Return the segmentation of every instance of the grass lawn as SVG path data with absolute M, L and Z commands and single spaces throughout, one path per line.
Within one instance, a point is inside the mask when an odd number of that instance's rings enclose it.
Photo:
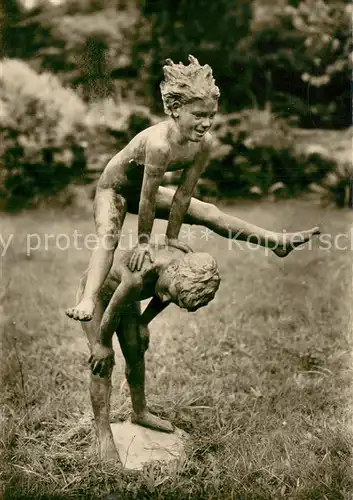
M 1 285 L 4 293 L 0 306 L 1 372 L 0 417 L 0 496 L 1 500 L 102 498 L 111 499 L 257 499 L 348 500 L 353 489 L 351 473 L 352 425 L 352 346 L 351 323 L 352 285 L 352 251 L 335 248 L 333 236 L 342 234 L 337 244 L 348 245 L 353 211 L 321 207 L 311 202 L 288 201 L 276 203 L 240 204 L 224 208 L 247 220 L 274 230 L 304 229 L 320 223 L 326 238 L 281 259 L 261 248 L 249 250 L 243 243 L 230 249 L 228 241 L 216 236 L 205 242 L 198 227 L 193 245 L 196 250 L 208 251 L 218 260 L 222 281 L 216 297 L 207 307 L 191 314 L 170 305 L 151 325 L 151 344 L 147 356 L 147 395 L 150 409 L 191 434 L 186 463 L 177 471 L 158 465 L 148 467 L 141 473 L 124 472 L 113 466 L 100 464 L 94 452 L 94 429 L 88 391 L 87 345 L 80 325 L 65 316 L 64 309 L 74 304 L 79 276 L 88 263 L 90 250 L 73 248 L 73 231 L 88 235 L 94 231 L 91 213 L 82 209 L 29 211 L 17 216 L 1 215 L 0 231 L 4 242 L 12 232 L 13 239 L 2 261 Z M 122 357 L 117 347 L 116 365 L 113 376 L 112 422 L 129 417 L 130 405 Z M 53 241 L 60 233 L 70 236 L 71 248 L 61 251 Z M 26 255 L 26 234 L 40 234 L 41 242 L 34 235 L 30 241 L 40 247 Z M 125 229 L 137 230 L 136 217 L 128 217 Z M 167 224 L 158 220 L 155 231 L 162 232 Z M 48 248 L 44 248 L 44 234 L 54 234 L 47 240 Z M 65 248 L 65 238 L 56 240 Z

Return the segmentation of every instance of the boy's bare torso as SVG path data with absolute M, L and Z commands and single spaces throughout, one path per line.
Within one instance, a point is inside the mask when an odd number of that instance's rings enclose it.
M 118 193 L 123 192 L 124 188 L 134 185 L 141 184 L 147 160 L 147 150 L 161 151 L 161 155 L 164 159 L 163 172 L 158 171 L 159 175 L 169 171 L 174 171 L 187 168 L 191 166 L 200 152 L 204 149 L 204 145 L 211 143 L 211 135 L 207 132 L 201 142 L 194 142 L 190 141 L 179 143 L 176 141 L 173 133 L 172 125 L 170 120 L 165 120 L 144 130 L 138 134 L 121 150 L 108 163 L 99 180 L 98 187 L 103 188 L 112 188 Z

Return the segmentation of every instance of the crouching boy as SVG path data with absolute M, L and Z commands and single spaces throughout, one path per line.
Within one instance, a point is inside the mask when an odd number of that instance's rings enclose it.
M 92 320 L 80 323 L 88 338 L 91 354 L 89 361 L 91 369 L 90 395 L 94 414 L 100 455 L 102 459 L 119 461 L 119 457 L 113 439 L 109 417 L 110 411 L 111 377 L 114 361 L 114 352 L 112 346 L 112 337 L 116 332 L 126 364 L 126 375 L 132 403 L 132 414 L 131 419 L 134 423 L 164 432 L 173 432 L 173 427 L 171 423 L 152 414 L 147 408 L 145 394 L 145 370 L 144 355 L 149 343 L 149 335 L 148 324 L 172 302 L 189 311 L 195 311 L 212 300 L 219 286 L 220 278 L 215 260 L 207 253 L 187 253 L 175 248 L 164 246 L 155 250 L 155 258 L 153 264 L 146 259 L 140 271 L 131 272 L 127 266 L 135 249 L 115 253 L 113 265 L 101 289 Z M 77 296 L 79 301 L 84 289 L 87 273 L 86 271 L 81 280 Z M 152 298 L 142 315 L 140 308 L 140 301 L 148 298 Z

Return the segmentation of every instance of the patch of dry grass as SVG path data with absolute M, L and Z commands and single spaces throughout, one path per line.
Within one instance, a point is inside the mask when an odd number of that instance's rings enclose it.
M 15 232 L 10 248 L 2 260 L 1 343 L 0 476 L 4 499 L 36 498 L 185 499 L 348 499 L 353 486 L 350 476 L 352 437 L 352 345 L 350 316 L 352 263 L 350 250 L 326 249 L 316 241 L 310 249 L 298 250 L 283 261 L 261 250 L 228 249 L 228 242 L 216 236 L 206 243 L 197 227 L 194 249 L 208 251 L 217 258 L 222 276 L 221 286 L 214 301 L 206 308 L 191 314 L 172 306 L 153 322 L 151 348 L 147 354 L 147 396 L 151 408 L 191 434 L 187 461 L 179 472 L 154 464 L 138 474 L 127 473 L 112 466 L 101 465 L 95 456 L 93 424 L 88 392 L 87 346 L 80 326 L 66 318 L 63 310 L 73 303 L 80 273 L 86 268 L 89 250 L 59 250 L 53 245 L 26 255 L 25 234 L 30 233 L 71 235 L 75 229 L 84 234 L 93 232 L 91 215 L 81 210 L 68 209 L 64 211 L 39 211 L 1 218 L 2 236 Z M 326 233 L 349 233 L 352 212 L 324 209 L 308 203 L 290 201 L 276 204 L 241 205 L 225 208 L 250 221 L 276 230 L 305 228 L 320 223 Z M 117 348 L 117 363 L 113 379 L 112 421 L 127 417 L 130 407 L 122 357 Z M 130 217 L 125 228 L 136 230 L 136 218 Z M 164 230 L 165 222 L 157 222 L 156 231 Z

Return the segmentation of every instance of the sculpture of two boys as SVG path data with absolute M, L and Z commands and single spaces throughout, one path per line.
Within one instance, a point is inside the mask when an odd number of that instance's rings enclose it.
M 193 253 L 192 249 L 178 238 L 182 223 L 202 225 L 226 238 L 233 237 L 271 248 L 280 257 L 286 256 L 297 246 L 307 241 L 320 232 L 317 227 L 296 233 L 276 233 L 248 223 L 222 211 L 212 204 L 201 201 L 192 196 L 197 182 L 208 163 L 214 143 L 209 130 L 218 108 L 219 90 L 215 83 L 210 65 L 201 66 L 195 57 L 189 56 L 189 65 L 175 64 L 169 59 L 164 67 L 165 79 L 160 86 L 167 119 L 139 133 L 109 161 L 99 180 L 94 201 L 94 214 L 98 243 L 92 254 L 88 269 L 82 278 L 77 298 L 78 305 L 65 311 L 68 316 L 80 321 L 90 343 L 91 395 L 101 458 L 119 460 L 113 439 L 109 419 L 111 383 L 111 374 L 114 363 L 112 336 L 116 332 L 126 363 L 126 375 L 130 390 L 133 411 L 132 422 L 165 432 L 173 432 L 173 425 L 149 412 L 146 405 L 144 381 L 145 377 L 144 353 L 148 346 L 149 334 L 148 323 L 171 302 L 190 311 L 206 305 L 214 296 L 219 286 L 220 278 L 216 262 L 208 253 Z M 138 242 L 135 248 L 124 251 L 117 250 L 126 212 L 138 214 Z M 152 224 L 156 218 L 168 220 L 165 243 L 156 248 L 151 242 Z M 161 186 L 164 173 L 182 169 L 179 187 L 175 190 Z M 141 315 L 140 300 L 152 298 L 146 309 Z

